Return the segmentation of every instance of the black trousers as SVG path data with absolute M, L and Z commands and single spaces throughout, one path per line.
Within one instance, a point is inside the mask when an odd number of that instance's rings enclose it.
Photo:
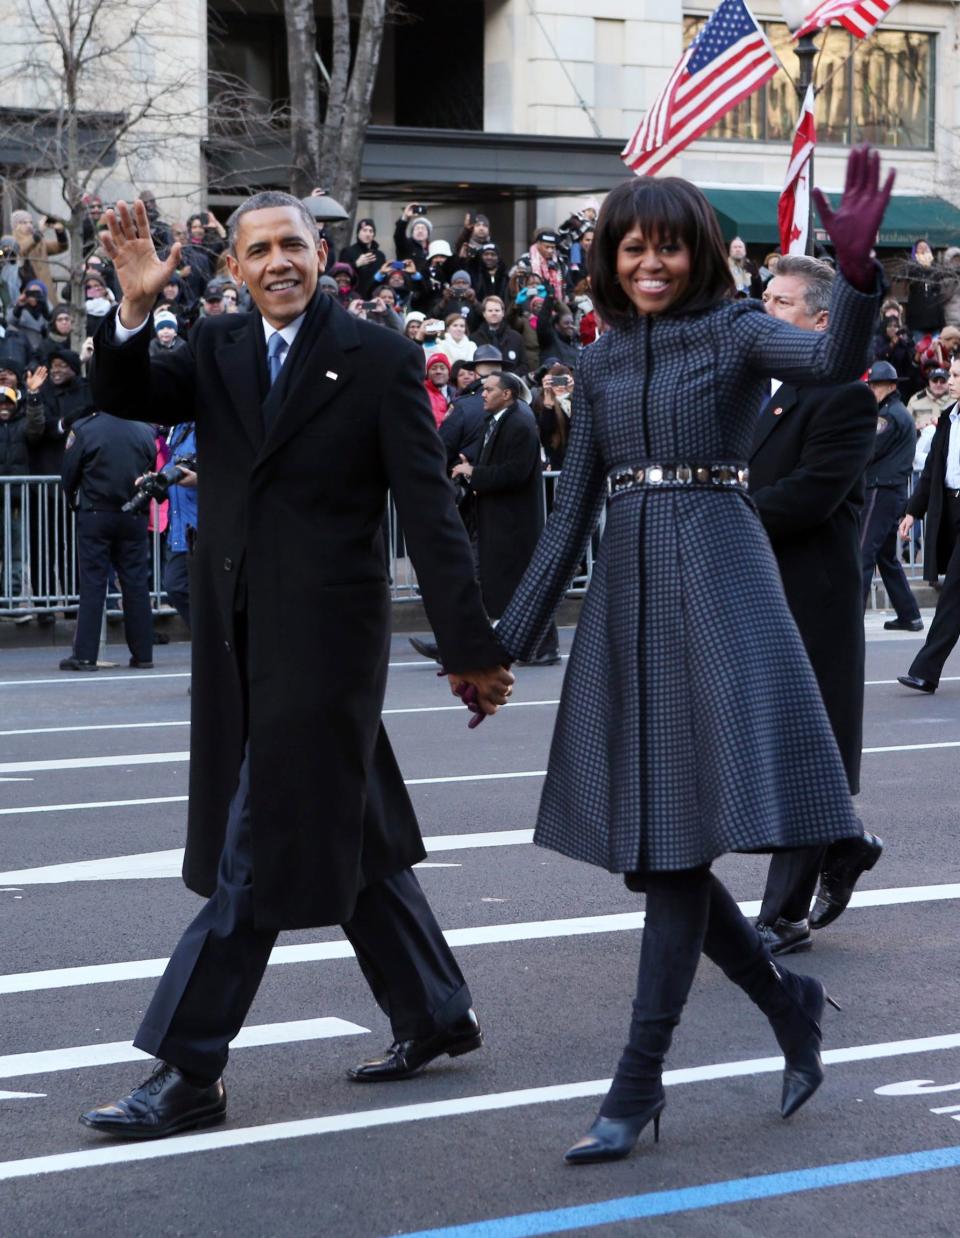
M 866 607 L 875 566 L 879 571 L 886 591 L 900 621 L 909 622 L 920 619 L 920 612 L 897 554 L 897 527 L 906 505 L 906 486 L 898 487 L 871 487 L 867 489 L 861 529 L 861 546 L 863 573 L 863 600 Z
M 248 760 L 245 755 L 230 811 L 216 890 L 183 935 L 170 960 L 134 1040 L 136 1047 L 206 1082 L 218 1078 L 227 1062 L 229 1042 L 240 1032 L 261 980 L 278 933 L 254 927 L 253 872 Z M 465 1014 L 472 1004 L 472 997 L 413 872 L 409 869 L 368 887 L 360 894 L 353 917 L 343 927 L 377 1003 L 390 1020 L 396 1041 L 421 1037 L 449 1025 Z
M 169 602 L 177 611 L 187 628 L 191 628 L 190 613 L 190 585 L 188 569 L 189 559 L 187 552 L 172 551 L 168 554 L 163 569 L 163 587 Z
M 147 516 L 130 513 L 80 510 L 77 514 L 77 546 L 79 577 L 79 608 L 73 648 L 75 656 L 84 661 L 96 661 L 99 645 L 102 615 L 112 563 L 117 572 L 123 599 L 123 615 L 126 640 L 133 659 L 146 662 L 152 660 L 153 627 L 149 591 L 148 542 Z
M 909 673 L 924 679 L 934 684 L 938 684 L 945 663 L 960 637 L 960 500 L 948 492 L 945 496 L 946 509 L 944 516 L 950 519 L 955 539 L 934 616 L 924 644 L 911 665 Z

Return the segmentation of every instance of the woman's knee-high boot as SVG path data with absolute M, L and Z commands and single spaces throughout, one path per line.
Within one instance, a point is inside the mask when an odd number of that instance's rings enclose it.
M 821 982 L 814 978 L 793 973 L 775 963 L 755 928 L 742 914 L 726 888 L 711 874 L 710 912 L 702 952 L 746 993 L 768 1018 L 785 1058 L 780 1115 L 787 1118 L 811 1097 L 823 1081 L 824 1073 L 820 1054 L 822 1043 L 821 1020 L 825 1003 L 838 1004 L 827 996 Z
M 565 1154 L 570 1164 L 622 1158 L 632 1150 L 643 1128 L 653 1120 L 655 1140 L 659 1137 L 659 1118 L 666 1101 L 661 1079 L 663 1061 L 682 1012 L 699 961 L 708 912 L 709 896 L 709 870 L 700 869 L 687 872 L 650 874 L 646 877 L 646 911 L 637 984 L 628 1042 L 621 1057 L 612 1085 L 589 1132 Z

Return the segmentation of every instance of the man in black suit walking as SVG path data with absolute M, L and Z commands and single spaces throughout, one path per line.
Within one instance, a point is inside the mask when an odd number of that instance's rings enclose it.
M 925 642 L 905 675 L 898 677 L 900 684 L 929 694 L 937 690 L 944 664 L 960 637 L 960 402 L 960 360 L 952 360 L 949 373 L 947 390 L 955 402 L 941 413 L 923 472 L 907 505 L 907 512 L 899 527 L 900 538 L 907 539 L 916 520 L 926 516 L 927 524 L 924 546 L 924 578 L 935 584 L 940 574 L 945 573 L 935 613 Z
M 750 461 L 750 490 L 776 555 L 787 599 L 815 672 L 846 769 L 852 794 L 859 790 L 864 682 L 864 644 L 859 526 L 864 490 L 864 470 L 874 445 L 877 406 L 864 383 L 854 383 L 825 388 L 797 388 L 780 384 L 761 412 Z M 882 849 L 880 840 L 869 834 L 829 847 L 783 851 L 773 855 L 757 927 L 775 954 L 810 949 L 810 928 L 827 924 L 844 910 L 858 876 L 875 863 Z M 806 330 L 823 331 L 827 328 L 833 272 L 825 263 L 802 256 L 785 256 L 763 294 L 768 313 Z M 812 922 L 809 915 L 811 901 L 821 869 L 821 896 Z
M 517 376 L 503 372 L 483 378 L 482 395 L 485 410 L 484 431 L 476 463 L 471 463 L 464 455 L 452 471 L 453 478 L 462 477 L 469 488 L 475 521 L 478 573 L 484 605 L 492 618 L 500 618 L 528 566 L 545 520 L 539 433 L 536 421 L 526 405 L 519 405 L 524 391 Z M 558 633 L 552 622 L 533 659 L 523 665 L 542 666 L 553 665 L 560 662 Z
M 422 359 L 409 341 L 352 317 L 316 288 L 327 250 L 303 204 L 286 194 L 264 193 L 247 200 L 231 217 L 229 270 L 251 290 L 255 313 L 202 319 L 184 349 L 149 358 L 147 319 L 180 254 L 158 260 L 143 203 L 109 212 L 108 248 L 124 297 L 97 336 L 93 386 L 97 405 L 128 417 L 165 424 L 194 419 L 203 471 L 195 562 L 190 797 L 184 873 L 187 886 L 209 899 L 176 947 L 134 1041 L 160 1060 L 151 1078 L 123 1099 L 83 1115 L 85 1125 L 112 1136 L 157 1137 L 222 1121 L 227 1107 L 221 1076 L 230 1042 L 241 1029 L 280 929 L 342 924 L 377 1001 L 391 1021 L 395 1041 L 386 1054 L 349 1072 L 358 1081 L 406 1079 L 440 1054 L 460 1055 L 481 1046 L 469 990 L 411 870 L 425 853 L 414 813 L 380 719 L 389 650 L 389 599 L 382 531 L 388 486 L 394 495 L 446 666 L 477 695 L 473 707 L 490 714 L 507 700 L 512 679 L 481 604 L 468 541 L 455 509 L 422 379 Z

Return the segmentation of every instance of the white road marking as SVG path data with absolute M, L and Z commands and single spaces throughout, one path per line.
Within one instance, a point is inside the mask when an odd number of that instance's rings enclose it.
M 0 774 L 86 769 L 154 764 L 180 764 L 189 762 L 189 750 L 109 756 L 95 756 L 34 761 L 0 763 Z M 404 780 L 406 786 L 411 786 L 534 778 L 546 776 L 546 770 L 480 773 L 411 779 Z M 862 749 L 864 755 L 946 749 L 960 747 L 960 740 L 868 747 Z M 32 811 L 51 810 L 74 807 L 73 805 L 33 806 Z M 127 804 L 161 802 L 156 800 L 121 801 Z M 0 810 L 10 812 L 32 810 L 28 809 Z
M 146 730 L 164 727 L 189 727 L 190 719 L 186 718 L 179 722 L 109 722 L 91 723 L 82 727 L 28 727 L 17 730 L 0 730 L 0 738 L 6 735 L 64 735 L 91 730 Z M 426 713 L 463 713 L 463 704 L 425 704 L 407 709 L 383 709 L 383 714 Z M 508 701 L 503 709 L 525 709 L 546 704 L 560 704 L 559 697 L 554 701 Z M 0 782 L 11 782 L 15 779 L 0 779 Z
M 561 938 L 571 936 L 640 930 L 645 922 L 643 911 L 526 922 L 515 922 L 445 930 L 444 935 L 451 948 Z M 166 966 L 167 958 L 156 958 L 0 975 L 0 995 L 134 980 L 159 976 Z M 960 899 L 960 883 L 855 892 L 849 908 L 891 906 Z M 318 962 L 353 957 L 353 949 L 345 939 L 274 947 L 268 965 Z M 760 912 L 760 900 L 738 903 L 744 915 L 752 918 Z
M 138 681 L 179 678 L 190 678 L 191 672 L 162 672 L 152 671 L 129 675 L 73 674 L 69 676 L 62 675 L 58 678 L 28 679 L 5 681 L 0 681 L 0 688 L 47 685 L 58 684 L 62 686 L 82 684 L 109 684 L 125 681 Z
M 31 782 L 35 780 L 30 777 L 0 777 L 0 782 L 6 783 L 11 782 Z
M 891 686 L 899 683 L 897 679 L 884 679 L 886 680 L 865 681 L 865 686 Z M 939 683 L 960 681 L 960 676 L 941 676 Z M 907 690 L 911 692 L 916 690 Z
M 50 805 L 33 805 L 17 807 L 0 808 L 0 815 L 21 815 L 53 812 L 121 807 L 131 807 L 156 804 L 181 803 L 187 802 L 187 795 L 174 796 L 149 797 L 133 799 L 56 804 Z
M 0 1080 L 134 1061 L 150 1061 L 152 1056 L 135 1049 L 129 1040 L 10 1055 L 0 1057 Z M 369 1029 L 338 1017 L 321 1018 L 250 1026 L 244 1028 L 231 1043 L 231 1049 L 293 1043 L 369 1033 Z
M 0 1181 L 74 1170 L 133 1163 L 195 1153 L 360 1130 L 601 1096 L 608 1091 L 611 1079 L 600 1079 L 396 1106 L 370 1110 L 173 1137 L 156 1142 L 90 1146 L 81 1150 L 0 1162 Z M 949 1050 L 960 1046 L 960 1033 L 909 1040 L 856 1046 L 824 1051 L 822 1060 L 830 1065 Z M 664 1072 L 663 1083 L 669 1086 L 778 1073 L 784 1065 L 782 1056 L 726 1062 Z
M 0 1101 L 10 1099 L 44 1098 L 46 1094 L 26 1092 L 18 1092 L 0 1091 Z
M 72 862 L 0 873 L 0 882 L 17 882 L 23 885 L 57 884 L 80 881 L 137 880 L 180 877 L 184 852 L 182 848 Z M 429 853 L 445 851 L 528 844 L 532 842 L 533 829 L 512 830 L 425 837 L 423 841 Z M 425 862 L 417 867 L 438 867 Z

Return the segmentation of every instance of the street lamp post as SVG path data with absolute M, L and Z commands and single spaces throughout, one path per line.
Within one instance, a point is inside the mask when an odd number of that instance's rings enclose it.
M 796 85 L 796 91 L 801 109 L 809 87 L 813 81 L 814 69 L 814 60 L 819 50 L 812 34 L 807 34 L 799 39 L 794 49 L 799 63 Z M 806 250 L 808 256 L 813 256 L 815 252 L 815 241 L 814 226 L 815 222 L 812 192 L 809 199 L 809 211 Z M 812 189 L 814 182 L 814 152 L 811 151 L 808 167 L 808 185 Z

